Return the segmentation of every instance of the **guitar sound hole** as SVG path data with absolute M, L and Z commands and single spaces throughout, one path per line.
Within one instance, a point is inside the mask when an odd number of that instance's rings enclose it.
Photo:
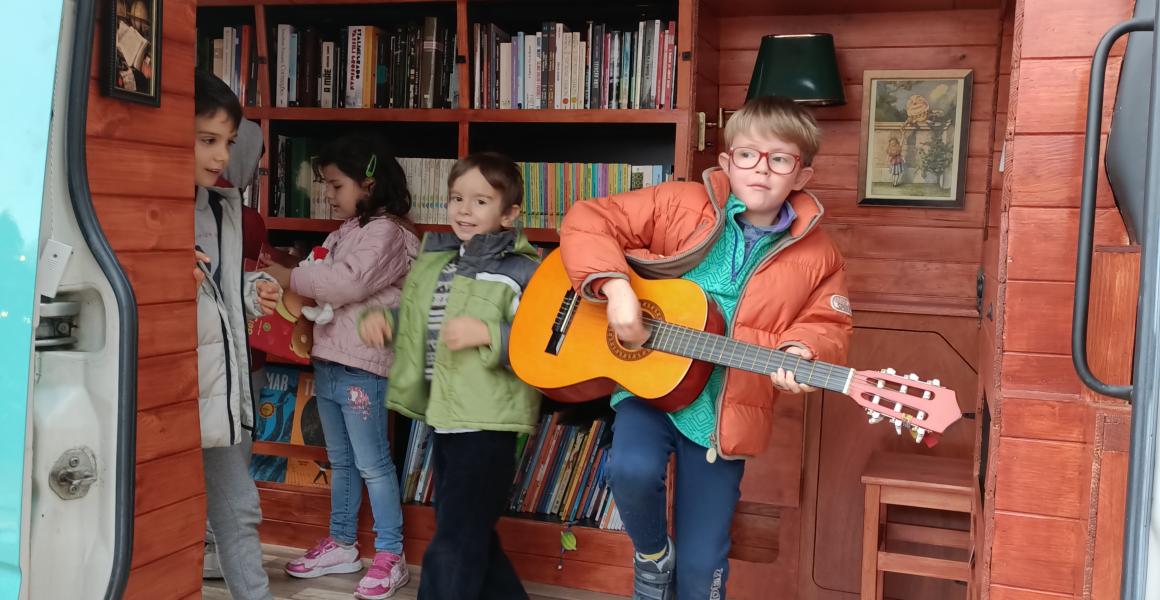
M 618 358 L 625 361 L 639 361 L 653 352 L 648 346 L 654 332 L 650 330 L 650 340 L 646 341 L 643 347 L 634 349 L 625 347 L 619 340 L 610 326 L 606 329 L 606 342 L 611 353 Z M 665 320 L 662 310 L 654 301 L 641 299 L 642 314 L 646 317 L 656 320 Z

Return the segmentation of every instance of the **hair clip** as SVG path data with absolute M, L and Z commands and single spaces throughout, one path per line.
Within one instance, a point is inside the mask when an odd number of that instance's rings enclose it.
M 372 154 L 365 171 L 365 177 L 373 177 L 377 166 L 377 154 Z

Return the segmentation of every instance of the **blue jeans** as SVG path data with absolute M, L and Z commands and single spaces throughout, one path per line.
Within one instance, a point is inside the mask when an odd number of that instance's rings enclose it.
M 388 440 L 386 399 L 387 379 L 359 369 L 316 359 L 314 365 L 317 404 L 332 472 L 331 488 L 332 492 L 330 535 L 339 542 L 354 543 L 357 538 L 358 517 L 362 494 L 362 483 L 366 483 L 374 520 L 375 550 L 402 554 L 402 514 L 398 479 Z
M 719 459 L 713 463 L 706 461 L 706 449 L 691 441 L 678 431 L 666 414 L 633 396 L 617 403 L 611 452 L 608 465 L 611 488 L 625 528 L 637 552 L 650 554 L 662 551 L 667 542 L 666 499 L 665 477 L 670 454 L 676 454 L 675 504 L 674 508 L 675 530 L 674 540 L 676 597 L 680 600 L 695 600 L 726 597 L 725 586 L 728 576 L 728 555 L 731 543 L 730 531 L 735 508 L 740 496 L 740 486 L 745 462 Z

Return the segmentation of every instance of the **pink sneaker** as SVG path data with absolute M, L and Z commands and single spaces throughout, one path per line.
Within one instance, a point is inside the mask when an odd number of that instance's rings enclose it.
M 406 562 L 403 556 L 384 551 L 376 552 L 371 568 L 358 584 L 354 594 L 355 598 L 362 600 L 383 600 L 392 596 L 409 582 L 409 573 Z
M 355 573 L 362 570 L 363 566 L 359 556 L 357 544 L 345 547 L 340 545 L 330 536 L 321 540 L 301 557 L 286 564 L 285 570 L 288 575 L 299 578 L 313 578 L 331 574 L 342 574 Z

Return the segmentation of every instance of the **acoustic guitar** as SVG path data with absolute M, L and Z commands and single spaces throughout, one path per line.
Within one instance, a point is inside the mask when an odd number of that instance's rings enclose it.
M 640 349 L 622 346 L 606 321 L 606 305 L 584 300 L 572 287 L 557 248 L 546 257 L 525 289 L 512 325 L 508 355 L 514 371 L 522 380 L 560 402 L 584 402 L 608 395 L 619 385 L 661 410 L 671 413 L 690 404 L 703 388 L 715 364 L 767 375 L 783 368 L 794 373 L 797 382 L 847 395 L 867 411 L 871 423 L 886 421 L 894 425 L 897 434 L 907 429 L 916 441 L 933 445 L 941 433 L 962 416 L 954 391 L 940 386 L 938 380 L 920 381 L 917 375 L 898 375 L 893 370 L 861 371 L 727 338 L 723 316 L 708 295 L 694 283 L 683 279 L 646 280 L 630 272 L 630 282 L 641 303 L 644 321 L 651 335 Z

